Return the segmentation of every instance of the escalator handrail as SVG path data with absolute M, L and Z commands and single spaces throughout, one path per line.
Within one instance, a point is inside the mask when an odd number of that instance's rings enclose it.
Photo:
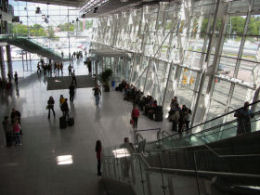
M 164 173 L 164 174 L 181 173 L 185 173 L 205 175 L 221 176 L 225 176 L 240 177 L 255 178 L 260 179 L 260 175 L 256 174 L 242 173 L 228 172 L 210 171 L 201 170 L 183 169 L 166 168 L 156 167 L 152 167 L 146 160 L 142 153 L 132 153 L 131 156 L 136 156 L 142 161 L 145 166 L 145 168 L 147 171 Z M 115 159 L 115 157 L 113 156 L 105 156 L 102 158 L 109 159 Z
M 210 131 L 211 129 L 215 129 L 215 128 L 223 126 L 229 123 L 231 123 L 237 120 L 235 119 L 231 121 L 229 121 L 225 123 L 208 128 L 201 131 L 200 132 L 192 133 L 192 129 L 193 129 L 199 126 L 205 125 L 205 124 L 213 121 L 220 118 L 230 114 L 234 113 L 239 110 L 243 108 L 244 107 L 241 107 L 237 109 L 229 112 L 217 117 L 212 119 L 199 124 L 192 127 L 187 130 L 185 130 L 189 133 L 184 136 L 187 137 L 185 136 L 190 136 L 200 133 Z M 161 139 L 160 139 L 161 142 L 164 139 L 166 139 L 170 137 L 178 136 L 178 134 L 173 134 L 175 135 L 172 135 L 165 137 Z M 260 100 L 259 100 L 257 101 L 256 101 L 248 105 L 249 106 L 251 106 L 260 102 Z M 159 140 L 155 140 L 157 141 L 150 142 L 147 144 L 152 144 L 158 142 Z M 258 111 L 254 113 L 252 114 L 259 114 L 260 112 Z

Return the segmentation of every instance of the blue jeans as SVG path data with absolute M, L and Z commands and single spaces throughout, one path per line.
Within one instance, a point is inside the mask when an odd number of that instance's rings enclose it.
M 96 95 L 95 98 L 96 105 L 99 105 L 100 97 L 99 95 Z
M 16 133 L 18 132 L 14 133 L 15 143 L 16 144 L 20 144 L 20 132 Z

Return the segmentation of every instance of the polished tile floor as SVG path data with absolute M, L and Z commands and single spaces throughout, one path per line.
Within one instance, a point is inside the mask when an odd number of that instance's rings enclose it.
M 91 88 L 85 88 L 77 89 L 74 103 L 69 104 L 70 108 L 71 114 L 75 119 L 75 125 L 62 130 L 59 129 L 59 119 L 61 112 L 58 105 L 60 93 L 68 97 L 68 90 L 56 90 L 46 91 L 46 78 L 38 78 L 36 73 L 20 81 L 19 89 L 14 89 L 12 94 L 1 93 L 0 104 L 0 116 L 2 120 L 5 115 L 10 113 L 13 106 L 20 111 L 22 115 L 22 126 L 24 134 L 22 139 L 23 145 L 17 147 L 13 146 L 9 148 L 4 147 L 2 126 L 1 125 L 0 140 L 0 195 L 63 195 L 104 194 L 102 187 L 99 183 L 99 179 L 96 175 L 96 168 L 95 145 L 96 140 L 100 139 L 105 147 L 121 144 L 124 137 L 131 137 L 131 127 L 129 123 L 130 113 L 132 107 L 131 103 L 123 101 L 123 94 L 114 91 L 107 93 L 102 93 L 101 103 L 99 107 L 95 107 L 93 94 Z M 141 116 L 139 122 L 139 129 L 158 127 L 169 130 L 170 126 L 169 122 L 158 123 Z M 52 95 L 56 102 L 55 106 L 56 118 L 47 119 L 47 113 L 46 106 L 48 97 Z M 64 158 L 61 163 L 70 160 L 72 164 L 60 165 L 56 158 L 64 155 L 71 155 Z M 144 133 L 144 137 L 151 140 L 156 138 L 156 132 Z M 79 72 L 87 74 L 86 67 L 78 65 Z

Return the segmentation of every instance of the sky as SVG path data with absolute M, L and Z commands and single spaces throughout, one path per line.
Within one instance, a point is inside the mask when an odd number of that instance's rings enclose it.
M 67 22 L 68 22 L 68 8 L 69 10 L 69 20 L 70 22 L 75 21 L 78 16 L 79 18 L 79 10 L 73 7 L 60 6 L 43 4 L 37 3 L 28 3 L 20 1 L 10 0 L 9 3 L 13 6 L 14 10 L 14 15 L 16 16 L 20 16 L 20 20 L 23 24 L 27 25 L 27 21 L 29 25 L 40 24 L 45 27 L 50 26 L 56 26 L 59 24 L 63 24 Z M 40 7 L 41 11 L 41 14 L 37 14 L 35 13 L 36 7 Z M 49 23 L 44 22 L 44 20 L 47 16 L 48 14 L 50 16 L 48 17 Z M 27 18 L 27 9 L 28 11 L 28 21 Z

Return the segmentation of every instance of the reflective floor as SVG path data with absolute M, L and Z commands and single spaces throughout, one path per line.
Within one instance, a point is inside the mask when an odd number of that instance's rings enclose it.
M 57 195 L 104 194 L 102 188 L 99 184 L 99 179 L 96 175 L 96 167 L 95 144 L 96 140 L 100 139 L 104 147 L 121 144 L 124 137 L 131 137 L 131 127 L 129 123 L 130 113 L 132 107 L 131 103 L 124 101 L 121 93 L 113 91 L 109 93 L 102 93 L 101 103 L 99 107 L 95 107 L 93 94 L 91 88 L 85 88 L 77 89 L 74 103 L 69 104 L 71 114 L 75 119 L 75 126 L 67 128 L 63 130 L 59 129 L 59 118 L 61 114 L 59 107 L 59 97 L 61 93 L 68 98 L 68 90 L 55 90 L 47 91 L 47 83 L 45 78 L 33 74 L 20 81 L 18 90 L 14 88 L 13 93 L 1 93 L 0 106 L 0 116 L 2 121 L 3 116 L 10 114 L 12 107 L 14 107 L 20 111 L 22 115 L 22 127 L 24 134 L 22 139 L 23 145 L 18 147 L 13 146 L 9 148 L 4 147 L 3 134 L 2 125 L 0 133 L 0 195 L 6 195 L 21 194 L 28 195 Z M 152 121 L 142 115 L 139 121 L 139 129 L 143 129 L 157 127 L 163 127 L 163 129 L 169 129 L 170 124 L 166 121 L 162 123 Z M 51 115 L 51 120 L 47 120 L 47 114 L 46 105 L 49 96 L 53 96 L 56 102 L 55 104 L 56 118 Z M 76 73 L 87 74 L 86 67 L 80 63 L 77 66 Z M 144 137 L 150 139 L 155 139 L 157 133 L 153 132 L 144 133 Z

